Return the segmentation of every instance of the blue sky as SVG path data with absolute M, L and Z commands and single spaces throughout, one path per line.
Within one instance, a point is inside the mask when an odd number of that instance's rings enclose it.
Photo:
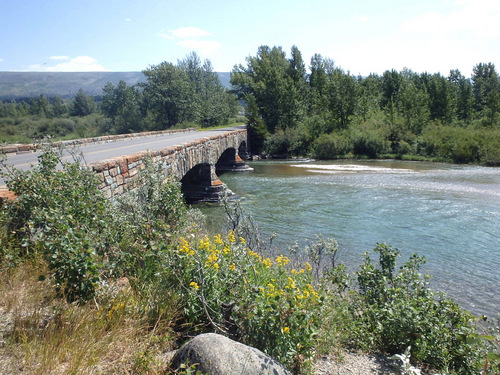
M 372 72 L 380 74 L 389 69 L 400 70 L 405 67 L 417 72 L 441 73 L 446 76 L 451 69 L 459 69 L 465 76 L 470 76 L 473 66 L 481 62 L 493 62 L 500 71 L 500 0 L 352 0 L 348 1 L 326 0 L 255 0 L 249 1 L 199 0 L 0 0 L 0 71 L 140 71 L 164 61 L 175 63 L 194 50 L 202 57 L 210 59 L 216 71 L 230 71 L 235 64 L 245 64 L 245 57 L 256 55 L 259 45 L 280 46 L 288 53 L 294 44 L 300 49 L 307 66 L 313 53 L 318 53 L 335 61 L 336 65 L 353 74 L 367 75 Z

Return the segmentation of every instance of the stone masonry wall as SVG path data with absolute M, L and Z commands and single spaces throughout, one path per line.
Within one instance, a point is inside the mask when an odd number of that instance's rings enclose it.
M 100 179 L 101 183 L 100 187 L 107 197 L 111 198 L 135 187 L 135 178 L 141 169 L 145 168 L 144 159 L 150 157 L 153 161 L 157 162 L 161 161 L 163 168 L 162 172 L 166 177 L 169 173 L 175 176 L 180 180 L 190 169 L 199 164 L 206 164 L 215 165 L 221 154 L 228 148 L 235 148 L 237 151 L 242 142 L 247 142 L 247 131 L 245 129 L 223 133 L 191 142 L 158 150 L 138 153 L 115 158 L 95 163 L 89 164 L 87 167 L 97 173 Z

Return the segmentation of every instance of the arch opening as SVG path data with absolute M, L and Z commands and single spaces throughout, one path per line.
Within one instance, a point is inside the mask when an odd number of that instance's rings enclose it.
M 187 203 L 191 203 L 199 201 L 210 202 L 216 202 L 220 201 L 225 189 L 225 185 L 220 181 L 215 173 L 215 167 L 207 163 L 199 164 L 190 169 L 181 180 L 181 190 Z

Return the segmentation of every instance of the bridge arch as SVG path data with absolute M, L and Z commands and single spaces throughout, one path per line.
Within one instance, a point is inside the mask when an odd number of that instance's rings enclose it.
M 245 165 L 242 158 L 248 158 L 247 143 L 247 133 L 246 129 L 221 132 L 220 134 L 175 146 L 168 147 L 160 150 L 148 151 L 107 160 L 89 165 L 101 178 L 101 189 L 110 197 L 119 195 L 126 191 L 134 188 L 136 175 L 144 168 L 144 159 L 151 158 L 162 165 L 162 174 L 166 175 L 170 174 L 176 176 L 181 182 L 184 195 L 187 201 L 203 200 L 218 201 L 223 195 L 226 188 L 217 176 L 217 170 L 221 173 L 228 171 L 241 171 L 252 170 Z

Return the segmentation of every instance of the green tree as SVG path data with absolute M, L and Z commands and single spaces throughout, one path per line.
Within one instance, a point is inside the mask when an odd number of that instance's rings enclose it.
M 144 92 L 150 109 L 155 119 L 157 129 L 164 129 L 169 128 L 179 123 L 194 119 L 193 110 L 195 89 L 190 81 L 188 73 L 184 70 L 171 64 L 173 63 L 164 62 L 156 66 L 152 66 L 143 72 L 147 78 L 147 82 L 143 84 Z
M 403 79 L 401 83 L 398 95 L 398 107 L 404 122 L 406 129 L 418 135 L 422 132 L 422 130 L 428 122 L 429 118 L 429 96 L 425 90 L 418 87 L 418 86 L 413 80 L 407 79 Z M 393 143 L 397 140 L 394 139 L 390 139 Z
M 474 102 L 472 91 L 472 84 L 470 80 L 466 78 L 461 74 L 459 70 L 451 70 L 448 79 L 452 85 L 453 94 L 455 98 L 456 108 L 456 114 L 459 120 L 463 121 L 468 122 L 472 119 Z
M 102 99 L 101 108 L 103 114 L 111 118 L 115 132 L 122 133 L 134 132 L 143 130 L 143 120 L 140 109 L 140 103 L 142 95 L 135 87 L 129 86 L 122 80 L 121 80 L 116 87 L 109 81 L 103 89 L 104 94 Z
M 358 81 L 348 73 L 344 73 L 343 69 L 335 68 L 328 71 L 328 107 L 334 117 L 334 121 L 337 123 L 339 128 L 343 129 L 347 128 L 351 117 L 355 112 L 358 100 Z
M 68 113 L 68 110 L 62 98 L 61 97 L 56 95 L 52 100 L 52 107 L 53 115 L 56 117 L 60 117 Z
M 52 106 L 47 98 L 44 94 L 40 94 L 38 98 L 36 99 L 32 99 L 31 104 L 31 113 L 35 115 L 37 115 L 41 117 L 50 118 L 53 116 Z
M 324 59 L 320 54 L 316 54 L 311 58 L 310 69 L 309 84 L 311 92 L 311 104 L 310 102 L 311 113 L 322 113 L 327 107 L 327 83 L 328 85 L 327 69 L 333 68 L 334 64 L 332 60 Z
M 259 115 L 269 132 L 273 133 L 276 128 L 294 127 L 298 125 L 302 104 L 299 99 L 300 96 L 292 78 L 289 74 L 294 69 L 290 69 L 290 63 L 281 47 L 260 46 L 256 57 L 247 57 L 247 67 L 240 65 L 234 67 L 231 73 L 231 82 L 234 92 L 241 98 L 253 96 Z M 298 50 L 295 50 L 295 61 L 299 63 Z
M 213 70 L 210 60 L 205 60 L 203 64 L 196 53 L 192 52 L 183 60 L 178 63 L 178 67 L 185 70 L 194 88 L 194 96 L 192 109 L 195 120 L 200 123 L 203 127 L 210 126 L 214 126 L 226 123 L 229 117 L 236 112 L 236 104 L 234 95 L 227 92 L 221 83 L 217 74 Z
M 78 92 L 73 101 L 70 113 L 70 115 L 83 117 L 92 114 L 96 109 L 95 105 L 94 98 L 90 96 L 88 96 L 84 93 L 83 89 L 80 88 Z
M 428 84 L 429 104 L 430 116 L 432 120 L 436 119 L 440 120 L 444 123 L 450 124 L 452 122 L 455 112 L 455 105 L 452 85 L 447 79 L 439 74 L 433 74 Z
M 377 112 L 380 108 L 381 92 L 381 78 L 377 75 L 372 73 L 368 77 L 364 78 L 360 77 L 357 78 L 359 84 L 358 86 L 359 90 L 358 109 L 357 113 L 359 113 L 365 122 L 370 115 Z
M 488 108 L 490 116 L 494 115 L 500 107 L 500 82 L 499 77 L 495 69 L 495 65 L 491 63 L 486 64 L 480 63 L 473 68 L 472 83 L 473 81 L 473 93 L 475 101 L 475 108 L 477 112 L 481 112 Z

